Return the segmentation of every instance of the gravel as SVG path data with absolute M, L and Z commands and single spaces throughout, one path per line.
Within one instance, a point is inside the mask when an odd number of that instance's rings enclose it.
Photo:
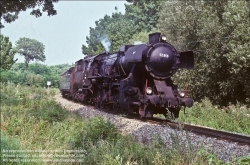
M 205 150 L 217 156 L 217 158 L 226 162 L 231 161 L 235 158 L 250 155 L 250 146 L 246 145 L 240 145 L 236 143 L 209 137 L 194 134 L 194 133 L 184 131 L 180 131 L 164 126 L 138 121 L 131 119 L 126 118 L 118 115 L 114 115 L 109 113 L 94 109 L 93 107 L 87 106 L 67 100 L 61 97 L 61 95 L 56 95 L 55 99 L 61 106 L 70 111 L 75 112 L 82 116 L 82 118 L 89 118 L 97 116 L 101 116 L 115 125 L 124 135 L 129 134 L 133 136 L 137 140 L 145 144 L 150 145 L 150 140 L 159 138 L 163 139 L 164 144 L 170 148 L 174 147 L 181 150 L 184 148 L 196 154 L 198 151 Z

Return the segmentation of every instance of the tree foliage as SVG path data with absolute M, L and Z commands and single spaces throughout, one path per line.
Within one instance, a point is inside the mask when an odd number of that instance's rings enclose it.
M 1 74 L 0 72 L 1 76 L 0 78 L 1 82 L 4 82 L 11 81 L 16 84 L 28 84 L 34 86 L 40 86 L 45 87 L 47 81 L 51 81 L 52 83 L 51 87 L 58 87 L 60 76 L 63 72 L 69 68 L 71 66 L 68 64 L 64 64 L 49 66 L 42 64 L 38 63 L 34 63 L 30 64 L 28 69 L 26 71 L 25 63 L 15 63 L 11 68 L 10 70 L 3 71 L 2 69 Z
M 178 73 L 175 78 L 178 83 L 185 82 L 189 82 L 193 94 L 196 100 L 207 97 L 220 104 L 225 105 L 231 102 L 241 101 L 244 102 L 249 101 L 248 99 L 250 95 L 250 77 L 248 73 L 250 72 L 250 58 L 249 53 L 250 40 L 249 1 L 166 1 L 165 5 L 159 19 L 158 26 L 161 31 L 166 33 L 170 43 L 173 43 L 181 51 L 189 49 L 195 51 L 195 71 L 183 71 Z
M 14 60 L 14 56 L 16 52 L 16 50 L 12 47 L 12 43 L 9 40 L 9 38 L 4 36 L 0 34 L 0 43 L 1 41 L 0 46 L 0 68 L 2 68 L 4 70 L 10 69 L 13 64 L 14 64 L 16 60 Z
M 155 28 L 159 18 L 159 14 L 161 11 L 161 7 L 164 3 L 164 1 L 146 0 L 128 0 L 126 1 L 132 4 L 126 5 L 125 4 L 126 9 L 126 13 L 125 14 L 127 18 L 127 20 L 133 20 L 134 24 L 134 27 L 133 27 L 136 31 L 137 32 L 146 31 L 148 32 Z
M 112 17 L 105 15 L 103 19 L 99 19 L 99 20 L 95 22 L 96 27 L 94 28 L 90 27 L 90 35 L 86 37 L 87 46 L 83 45 L 82 48 L 82 53 L 88 55 L 100 53 L 105 51 L 105 47 L 103 46 L 101 42 L 106 39 L 107 35 L 106 28 L 112 20 Z
M 95 28 L 90 27 L 90 32 L 89 37 L 86 38 L 87 45 L 82 45 L 82 50 L 83 54 L 98 54 L 105 51 L 117 51 L 122 45 L 132 43 L 135 41 L 131 41 L 132 38 L 139 33 L 146 33 L 153 30 L 156 26 L 157 21 L 159 17 L 160 7 L 163 1 L 155 1 L 151 0 L 149 1 L 143 0 L 135 1 L 127 0 L 131 4 L 125 4 L 126 10 L 125 14 L 122 14 L 116 10 L 111 16 L 106 15 L 94 23 L 96 24 Z M 105 44 L 110 44 L 109 48 L 107 49 Z M 105 40 L 109 42 L 102 42 Z
M 119 50 L 120 47 L 126 43 L 128 43 L 132 35 L 136 32 L 134 28 L 134 22 L 131 20 L 127 19 L 126 15 L 122 15 L 118 16 L 116 13 L 112 15 L 116 16 L 115 17 L 115 20 L 107 26 L 107 33 L 111 41 L 111 49 L 112 51 L 116 51 Z
M 10 23 L 14 21 L 18 18 L 18 13 L 19 15 L 20 11 L 25 11 L 28 9 L 32 9 L 31 13 L 30 14 L 35 16 L 38 17 L 42 16 L 42 12 L 40 11 L 47 12 L 48 16 L 52 16 L 57 14 L 56 9 L 55 11 L 53 3 L 58 2 L 58 0 L 38 0 L 40 1 L 34 0 L 19 0 L 13 1 L 5 0 L 1 0 L 0 3 L 0 11 L 1 21 L 2 19 L 4 20 L 8 23 Z M 1 22 L 0 26 L 1 28 L 4 27 Z
M 30 61 L 37 60 L 35 61 L 40 61 L 44 62 L 46 58 L 44 54 L 44 52 L 45 46 L 40 42 L 34 39 L 31 39 L 23 37 L 24 38 L 20 38 L 16 43 L 16 48 L 19 54 L 24 56 L 25 59 L 26 69 L 28 68 L 28 63 L 29 65 Z

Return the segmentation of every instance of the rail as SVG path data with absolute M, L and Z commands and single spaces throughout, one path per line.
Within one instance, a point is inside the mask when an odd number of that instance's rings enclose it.
M 230 132 L 218 130 L 201 126 L 194 125 L 180 122 L 173 122 L 167 121 L 163 119 L 159 118 L 154 118 L 152 119 L 145 119 L 144 121 L 157 124 L 166 125 L 170 127 L 170 128 L 189 131 L 193 133 L 207 136 L 216 138 L 220 140 L 225 140 L 229 141 L 236 142 L 241 145 L 249 145 L 250 147 L 250 136 L 237 133 Z

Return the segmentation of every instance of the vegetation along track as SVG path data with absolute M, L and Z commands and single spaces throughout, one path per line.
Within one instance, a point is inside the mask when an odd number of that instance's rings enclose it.
M 94 108 L 97 109 L 100 111 L 103 111 L 107 113 L 116 115 L 117 114 L 124 114 L 121 116 L 136 120 L 141 121 L 157 124 L 162 125 L 166 125 L 170 127 L 171 128 L 176 129 L 189 131 L 193 133 L 210 137 L 212 137 L 216 138 L 220 140 L 225 140 L 229 141 L 236 142 L 241 145 L 246 145 L 250 146 L 250 136 L 240 134 L 236 133 L 229 132 L 217 130 L 201 126 L 193 125 L 181 122 L 167 121 L 166 119 L 160 118 L 146 119 L 142 119 L 137 116 L 138 115 L 132 114 L 126 115 L 126 113 L 122 112 L 121 111 L 117 112 L 110 111 L 104 108 L 105 109 L 99 108 Z M 74 109 L 73 106 L 72 109 Z
M 126 116 L 128 118 L 146 122 L 163 125 L 166 125 L 170 127 L 171 128 L 176 129 L 189 131 L 193 133 L 210 137 L 212 137 L 216 138 L 220 140 L 225 140 L 229 141 L 236 142 L 241 145 L 249 145 L 250 147 L 250 136 L 245 135 L 236 133 L 223 131 L 205 127 L 201 126 L 194 125 L 181 122 L 169 121 L 165 120 L 167 119 L 159 118 L 155 117 L 151 119 L 142 119 L 136 115 L 134 114 L 130 114 L 128 115 L 123 115 Z M 120 112 L 115 112 L 109 111 L 102 109 L 99 108 L 99 110 L 104 111 L 108 113 L 116 114 Z
M 236 142 L 243 145 L 249 145 L 250 147 L 250 136 L 240 134 L 236 133 L 229 132 L 217 130 L 205 127 L 194 125 L 189 124 L 180 122 L 176 122 L 166 121 L 165 119 L 159 118 L 155 118 L 151 119 L 146 119 L 145 121 L 152 123 L 166 125 L 174 129 L 180 129 L 193 132 L 193 133 L 203 135 L 218 138 L 216 139 L 231 141 Z M 134 118 L 140 120 L 142 119 L 136 118 Z

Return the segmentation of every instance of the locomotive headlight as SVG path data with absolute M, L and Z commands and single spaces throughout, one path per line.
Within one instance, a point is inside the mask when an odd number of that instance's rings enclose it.
M 153 92 L 151 87 L 147 87 L 146 92 L 148 94 L 152 94 L 152 92 Z
M 162 35 L 161 38 L 162 41 L 166 41 L 166 36 Z
M 183 98 L 185 96 L 185 92 L 183 91 L 179 91 L 180 98 L 181 96 Z

